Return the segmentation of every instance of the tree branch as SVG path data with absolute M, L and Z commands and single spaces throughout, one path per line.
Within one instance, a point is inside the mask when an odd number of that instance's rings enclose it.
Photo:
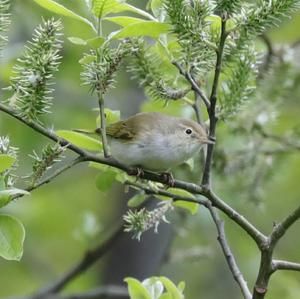
M 281 222 L 277 224 L 275 224 L 272 232 L 270 236 L 270 245 L 273 249 L 277 243 L 283 236 L 286 232 L 300 217 L 300 204 L 296 209 Z
M 55 282 L 46 287 L 35 294 L 25 299 L 41 299 L 46 297 L 51 294 L 57 293 L 61 290 L 66 287 L 67 284 L 79 275 L 90 267 L 104 255 L 112 246 L 120 236 L 123 232 L 123 221 L 115 230 L 104 242 L 94 249 L 87 251 L 83 258 L 74 266 L 60 278 Z
M 218 240 L 221 246 L 224 255 L 230 270 L 235 280 L 238 284 L 245 299 L 251 299 L 252 295 L 244 278 L 236 262 L 233 254 L 231 250 L 227 241 L 225 232 L 224 223 L 220 218 L 217 211 L 213 208 L 211 204 L 206 205 L 216 226 L 218 233 Z
M 272 232 L 268 238 L 267 242 L 266 242 L 264 247 L 261 248 L 261 260 L 257 279 L 255 285 L 253 293 L 253 299 L 263 299 L 267 293 L 267 289 L 269 281 L 271 276 L 274 271 L 274 262 L 272 258 L 274 249 L 276 245 L 286 232 L 300 217 L 300 205 L 296 209 L 281 222 L 279 224 L 275 224 Z M 279 263 L 279 265 L 283 265 L 283 263 Z
M 209 133 L 210 139 L 215 140 L 215 135 L 217 119 L 215 111 L 216 107 L 218 86 L 219 82 L 219 78 L 221 73 L 221 69 L 223 54 L 226 39 L 228 35 L 226 31 L 226 17 L 222 15 L 221 28 L 221 33 L 219 45 L 217 52 L 217 57 L 214 77 L 212 89 L 210 99 L 210 106 L 208 110 L 209 114 L 210 126 Z M 212 160 L 213 156 L 214 144 L 208 144 L 207 149 L 207 153 L 202 180 L 202 184 L 208 188 L 212 187 L 211 186 L 211 168 Z
M 285 270 L 296 271 L 300 271 L 300 263 L 291 262 L 283 260 L 277 260 L 273 259 L 272 264 L 272 273 L 278 270 Z

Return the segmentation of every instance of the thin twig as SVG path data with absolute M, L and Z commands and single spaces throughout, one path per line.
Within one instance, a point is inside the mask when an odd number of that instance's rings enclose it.
M 45 296 L 44 299 L 106 299 L 111 298 L 128 299 L 128 292 L 126 287 L 114 285 L 106 285 L 108 286 L 103 286 L 85 292 L 73 294 L 51 294 Z M 10 297 L 6 299 L 25 299 L 24 297 Z M 26 299 L 33 299 L 32 298 L 32 297 L 26 297 Z
M 267 35 L 266 33 L 263 33 L 260 37 L 262 41 L 266 44 L 267 50 L 265 61 L 261 67 L 257 78 L 261 80 L 269 69 L 271 65 L 273 59 L 275 55 L 275 51 L 271 40 Z
M 195 202 L 204 206 L 209 210 L 212 217 L 216 225 L 218 232 L 218 238 L 229 267 L 232 273 L 234 278 L 237 282 L 240 287 L 242 292 L 245 299 L 251 299 L 252 295 L 243 276 L 238 267 L 234 257 L 229 246 L 227 242 L 224 228 L 224 224 L 221 220 L 217 212 L 213 207 L 211 202 L 209 200 L 197 199 L 190 197 L 183 196 L 174 194 L 172 192 L 168 192 L 164 190 L 156 189 L 152 189 L 142 184 L 135 182 L 131 182 L 127 181 L 125 184 L 144 190 L 146 194 L 158 195 L 162 195 L 170 198 L 176 201 L 180 200 L 190 202 Z
M 47 295 L 57 293 L 61 290 L 66 287 L 66 285 L 79 275 L 85 271 L 90 267 L 104 255 L 113 245 L 123 232 L 123 224 L 122 222 L 109 237 L 102 243 L 94 249 L 87 251 L 83 258 L 60 278 L 55 282 L 51 284 L 37 293 L 29 297 L 31 299 L 41 299 L 47 297 Z
M 104 110 L 104 101 L 103 96 L 99 91 L 98 93 L 98 100 L 99 108 L 100 112 L 101 134 L 103 149 L 104 156 L 105 158 L 109 158 L 110 156 L 106 132 L 106 122 Z
M 182 67 L 177 61 L 173 61 L 172 64 L 177 67 L 181 75 L 183 75 L 186 79 L 186 80 L 190 82 L 192 89 L 198 94 L 205 104 L 207 108 L 208 110 L 210 106 L 209 100 L 204 93 L 197 84 L 192 77 L 190 73 L 185 71 Z
M 291 262 L 283 260 L 274 260 L 273 258 L 272 265 L 272 271 L 274 272 L 278 270 L 285 270 L 296 271 L 300 271 L 300 263 Z
M 270 244 L 273 249 L 276 244 L 283 236 L 286 232 L 294 223 L 300 219 L 300 205 L 290 214 L 281 222 L 277 224 L 275 224 L 272 232 L 270 236 Z
M 210 122 L 209 135 L 212 140 L 216 139 L 215 138 L 215 134 L 217 121 L 216 112 L 217 94 L 219 82 L 219 78 L 221 73 L 221 69 L 223 54 L 226 38 L 229 35 L 226 31 L 226 17 L 222 15 L 221 29 L 221 33 L 216 62 L 215 71 L 212 89 L 210 99 L 209 116 Z M 203 174 L 202 180 L 202 184 L 208 188 L 212 187 L 211 186 L 211 167 L 213 156 L 214 144 L 208 144 L 207 148 L 207 152 L 205 164 Z
M 231 272 L 235 280 L 238 284 L 245 299 L 251 299 L 252 295 L 244 278 L 237 264 L 233 254 L 230 248 L 226 238 L 225 230 L 224 225 L 224 221 L 220 219 L 219 215 L 215 208 L 213 208 L 211 204 L 210 205 L 206 205 L 216 226 L 218 233 L 218 240 L 220 244 L 228 265 Z
M 195 117 L 196 115 L 197 122 L 203 126 L 204 125 L 202 119 L 200 107 L 200 97 L 198 93 L 196 92 L 194 92 L 194 104 L 192 106 L 195 112 Z
M 73 160 L 72 163 L 68 164 L 61 168 L 56 171 L 52 174 L 46 178 L 42 180 L 36 184 L 32 186 L 25 188 L 25 192 L 26 191 L 30 192 L 50 182 L 55 178 L 64 172 L 75 166 L 77 164 L 83 161 L 84 161 L 82 157 L 80 155 L 79 157 Z M 12 200 L 13 199 L 19 198 L 24 196 L 26 194 L 19 194 L 14 196 L 13 196 Z

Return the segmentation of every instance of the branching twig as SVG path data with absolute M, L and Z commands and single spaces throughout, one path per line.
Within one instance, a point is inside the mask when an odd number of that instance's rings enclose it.
M 49 297 L 46 298 L 48 299 L 106 299 L 111 298 L 118 299 L 116 298 L 123 299 L 128 299 L 129 297 L 128 292 L 126 287 L 110 285 L 106 286 L 103 286 L 86 292 L 73 294 L 68 294 L 62 295 L 56 294 L 52 295 Z
M 164 190 L 156 189 L 152 189 L 142 184 L 138 183 L 128 182 L 124 182 L 127 184 L 145 191 L 146 194 L 157 195 L 162 195 L 170 198 L 174 201 L 181 200 L 181 201 L 194 202 L 198 203 L 204 206 L 209 210 L 212 217 L 216 225 L 218 232 L 218 238 L 229 267 L 232 273 L 234 278 L 237 282 L 240 287 L 245 299 L 250 299 L 252 295 L 250 292 L 246 282 L 236 263 L 235 259 L 231 251 L 226 239 L 223 221 L 220 218 L 217 212 L 213 207 L 211 202 L 209 200 L 197 199 L 189 197 L 173 194 Z
M 267 293 L 267 289 L 269 281 L 271 276 L 274 271 L 274 266 L 272 257 L 274 249 L 279 240 L 282 238 L 285 233 L 296 221 L 300 219 L 300 205 L 296 209 L 281 222 L 279 224 L 275 224 L 272 232 L 268 238 L 267 242 L 265 243 L 265 247 L 261 247 L 261 261 L 258 274 L 253 293 L 253 299 L 263 299 Z M 282 262 L 278 264 L 283 265 Z
M 211 204 L 209 204 L 205 207 L 207 207 L 209 211 L 216 226 L 218 233 L 218 240 L 220 244 L 228 265 L 230 270 L 231 271 L 234 278 L 238 284 L 245 299 L 251 299 L 252 295 L 244 278 L 236 262 L 233 254 L 230 248 L 226 238 L 224 226 L 224 223 L 220 218 L 217 211 L 213 208 Z
M 177 67 L 180 73 L 180 74 L 184 76 L 188 82 L 190 82 L 192 89 L 193 90 L 198 94 L 205 104 L 207 108 L 208 110 L 210 106 L 210 103 L 208 99 L 204 93 L 199 87 L 195 81 L 194 80 L 190 73 L 185 71 L 182 67 L 177 61 L 173 61 L 172 64 Z
M 63 167 L 59 169 L 49 176 L 33 186 L 31 186 L 27 188 L 24 189 L 29 192 L 30 192 L 50 182 L 55 178 L 64 172 L 68 170 L 77 164 L 85 160 L 80 156 L 79 157 L 72 161 L 72 163 L 68 164 Z M 13 199 L 19 198 L 24 196 L 26 194 L 20 194 L 13 196 Z
M 67 272 L 59 279 L 55 282 L 33 295 L 26 299 L 41 299 L 46 297 L 51 294 L 57 293 L 61 290 L 66 287 L 67 284 L 80 274 L 85 271 L 90 267 L 104 255 L 111 247 L 120 236 L 123 232 L 123 222 L 104 242 L 94 249 L 88 251 L 84 256 L 81 261 L 78 262 L 72 269 Z

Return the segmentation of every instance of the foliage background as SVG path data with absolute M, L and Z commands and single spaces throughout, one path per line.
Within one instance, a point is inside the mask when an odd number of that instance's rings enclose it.
M 107 196 L 97 190 L 94 183 L 97 172 L 83 165 L 79 165 L 48 185 L 34 192 L 32 196 L 23 198 L 5 207 L 4 211 L 15 215 L 24 223 L 27 233 L 23 257 L 21 262 L 10 262 L 0 259 L 0 274 L 1 280 L 0 297 L 27 294 L 55 279 L 81 257 L 83 252 L 93 244 L 98 243 L 106 236 L 107 230 L 113 227 L 118 214 L 118 208 L 121 204 L 118 195 L 120 191 L 117 185 Z M 177 282 L 184 280 L 187 284 L 185 293 L 187 298 L 220 298 L 230 293 L 230 298 L 240 298 L 239 291 L 231 276 L 217 242 L 215 229 L 205 211 L 201 208 L 196 217 L 173 215 L 175 237 L 169 257 L 162 266 L 160 273 Z M 227 172 L 227 177 L 217 176 L 218 189 L 233 206 L 264 231 L 269 231 L 273 222 L 282 218 L 299 203 L 300 193 L 300 156 L 298 152 L 281 155 L 271 167 L 270 174 L 262 187 L 258 202 L 242 196 L 244 186 L 237 181 L 232 182 L 233 189 L 228 186 L 228 179 L 232 174 Z M 54 104 L 52 108 L 53 113 L 44 121 L 51 126 L 52 122 L 56 129 L 90 127 L 95 127 L 95 114 L 92 110 L 96 105 L 96 101 L 88 93 L 87 88 L 80 86 L 80 75 L 81 67 L 78 62 L 84 50 L 71 44 L 65 37 L 76 36 L 89 37 L 89 32 L 85 25 L 69 19 L 64 19 L 64 47 L 62 64 L 58 73 Z M 25 42 L 30 39 L 34 27 L 40 23 L 42 16 L 46 18 L 51 16 L 31 1 L 14 0 L 12 7 L 12 21 L 9 44 L 6 48 L 1 66 L 0 83 L 2 88 L 7 85 L 12 66 L 22 50 Z M 0 136 L 9 134 L 12 144 L 22 149 L 20 153 L 20 164 L 22 173 L 27 173 L 30 168 L 30 160 L 28 156 L 34 149 L 41 149 L 47 140 L 3 114 L 0 114 Z M 277 134 L 281 134 L 296 125 L 300 126 L 300 92 L 299 85 L 300 79 L 299 60 L 293 60 L 293 70 L 297 73 L 289 92 L 277 109 L 277 119 L 268 125 L 268 129 Z M 106 98 L 106 105 L 114 109 L 120 109 L 123 117 L 136 113 L 145 97 L 135 82 L 130 81 L 124 70 L 119 73 L 116 88 L 110 91 Z M 243 232 L 227 221 L 226 225 L 229 241 L 248 282 L 253 285 L 259 260 L 258 253 L 254 245 Z M 294 299 L 300 295 L 300 273 L 281 272 L 273 276 L 267 298 L 276 298 Z M 300 38 L 300 13 L 296 13 L 293 18 L 268 34 L 276 45 L 284 47 Z M 291 228 L 278 247 L 276 257 L 300 262 L 299 251 L 300 244 L 299 235 L 300 223 Z M 106 260 L 103 260 L 69 286 L 69 290 L 82 290 L 98 285 L 101 280 L 102 270 Z M 230 123 L 221 124 L 218 137 L 226 147 L 226 141 L 237 146 L 243 142 L 242 138 L 230 138 L 228 127 Z M 84 1 L 65 1 L 59 2 L 76 11 L 85 11 Z M 276 96 L 278 86 L 274 85 L 269 93 L 270 101 Z M 171 103 L 167 109 L 174 110 L 179 109 L 177 103 Z M 137 6 L 144 7 L 146 1 L 131 1 Z M 94 233 L 90 226 L 98 228 L 95 238 L 88 235 Z M 266 46 L 257 39 L 257 48 L 262 49 Z M 194 249 L 197 255 L 188 256 L 189 249 Z M 155 103 L 156 109 L 163 109 L 163 103 Z M 242 175 L 254 175 L 241 170 L 234 171 L 240 171 Z

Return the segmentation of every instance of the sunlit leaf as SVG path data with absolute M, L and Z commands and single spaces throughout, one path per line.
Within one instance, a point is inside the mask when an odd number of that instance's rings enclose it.
M 72 43 L 78 45 L 87 45 L 87 42 L 84 40 L 80 38 L 76 37 L 68 37 L 68 40 Z
M 130 199 L 127 204 L 129 206 L 127 207 L 135 208 L 139 206 L 145 201 L 146 197 L 146 195 L 141 193 L 139 194 L 137 194 Z
M 107 125 L 114 123 L 120 120 L 120 111 L 118 110 L 112 110 L 108 108 L 105 108 L 104 111 L 106 122 Z M 96 126 L 99 127 L 100 127 L 100 116 L 98 116 L 96 120 Z M 96 110 L 99 111 L 99 109 Z
M 110 169 L 107 170 L 98 174 L 95 181 L 96 185 L 96 186 L 100 191 L 105 192 L 111 189 L 112 186 L 115 181 L 116 173 L 116 172 Z
M 79 15 L 60 4 L 52 0 L 34 0 L 35 2 L 44 8 L 48 10 L 57 14 L 75 19 L 84 23 L 88 25 L 93 29 L 94 29 L 94 27 L 92 23 L 87 19 Z
M 98 140 L 80 133 L 72 131 L 66 130 L 59 130 L 55 132 L 58 136 L 79 147 L 82 148 L 92 151 L 101 151 L 102 149 L 102 143 Z
M 160 16 L 163 5 L 163 0 L 152 0 L 151 3 L 151 9 L 154 15 L 154 16 L 158 17 Z
M 11 156 L 11 155 L 4 154 L 0 154 L 0 173 L 3 172 L 11 167 L 12 167 L 16 160 L 16 158 Z
M 6 205 L 12 200 L 12 196 L 26 195 L 31 194 L 25 190 L 14 188 L 9 188 L 11 189 L 1 190 L 0 193 L 0 208 L 1 208 Z
M 102 18 L 111 13 L 117 13 L 125 11 L 130 11 L 148 18 L 154 20 L 154 17 L 145 11 L 138 8 L 127 3 L 122 2 L 117 0 L 93 0 L 92 5 L 92 10 L 96 17 L 98 18 Z
M 96 60 L 96 56 L 94 55 L 86 55 L 78 61 L 80 62 L 78 63 L 82 64 L 86 64 L 91 63 L 91 62 Z
M 161 281 L 156 277 L 151 277 L 149 278 L 144 280 L 142 283 L 146 288 L 150 294 L 152 299 L 159 299 L 163 292 L 164 288 L 164 287 Z
M 153 38 L 157 38 L 162 34 L 167 33 L 170 31 L 170 27 L 171 28 L 169 24 L 152 21 L 144 21 L 136 23 L 135 23 L 128 26 L 118 31 L 116 31 L 111 34 L 110 34 L 109 38 L 114 39 L 130 37 L 144 36 L 148 36 Z
M 184 298 L 183 294 L 179 291 L 175 284 L 169 279 L 166 277 L 161 276 L 160 279 L 160 280 L 163 284 L 168 292 L 169 293 L 172 295 L 171 299 L 182 299 Z
M 105 39 L 102 37 L 97 37 L 90 39 L 86 40 L 86 43 L 93 48 L 96 48 L 94 49 L 98 48 L 104 43 Z
M 20 260 L 22 256 L 23 252 L 23 244 L 25 237 L 25 231 L 22 223 L 17 219 L 11 216 L 7 215 L 0 215 L 0 256 L 8 260 Z
M 112 22 L 121 26 L 124 27 L 128 26 L 132 24 L 138 23 L 144 21 L 143 19 L 139 18 L 124 16 L 119 16 L 115 17 L 107 17 L 103 20 L 106 20 Z
M 124 281 L 127 282 L 128 286 L 128 291 L 131 299 L 152 299 L 149 293 L 142 283 L 136 279 L 132 278 L 125 278 Z

